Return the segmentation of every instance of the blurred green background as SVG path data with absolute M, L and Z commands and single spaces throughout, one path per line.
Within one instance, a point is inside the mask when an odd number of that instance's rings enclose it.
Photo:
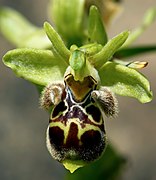
M 48 123 L 48 114 L 43 110 L 39 109 L 38 94 L 34 86 L 26 81 L 16 77 L 12 71 L 4 66 L 0 60 L 0 144 L 0 179 L 5 180 L 26 180 L 30 179 L 37 180 L 49 179 L 54 180 L 58 180 L 63 179 L 65 171 L 66 171 L 63 166 L 51 158 L 46 148 L 45 141 L 45 134 Z M 120 110 L 119 116 L 114 120 L 106 119 L 107 133 L 108 138 L 117 149 L 121 153 L 128 158 L 128 163 L 123 172 L 123 180 L 156 180 L 156 175 L 155 171 L 156 167 L 156 138 L 156 99 L 154 98 L 152 102 L 147 104 L 141 104 L 136 100 L 125 97 L 118 97 Z M 156 6 L 156 0 L 124 0 L 123 3 L 124 10 L 120 16 L 114 21 L 112 23 L 107 31 L 109 36 L 112 37 L 117 34 L 126 29 L 133 29 L 139 25 L 146 10 L 151 7 Z M 8 6 L 13 8 L 25 15 L 30 21 L 39 26 L 42 26 L 44 21 L 47 20 L 47 11 L 48 0 L 0 0 L 0 6 Z M 141 71 L 148 77 L 148 78 L 152 86 L 154 96 L 156 91 L 155 75 L 156 71 L 156 53 L 146 54 L 133 58 L 133 60 L 149 61 L 149 66 Z M 156 44 L 156 21 L 135 43 L 135 45 L 144 44 Z M 9 50 L 14 48 L 5 38 L 0 35 L 0 59 Z

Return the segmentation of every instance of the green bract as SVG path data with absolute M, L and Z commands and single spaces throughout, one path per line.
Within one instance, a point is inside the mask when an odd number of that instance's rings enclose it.
M 77 42 L 77 44 L 82 44 L 82 42 L 84 38 L 83 24 L 84 14 L 84 10 L 85 0 L 75 0 L 73 1 L 69 0 L 63 1 L 65 0 L 50 0 L 49 12 L 50 16 L 53 20 L 56 26 L 57 32 L 68 42 L 67 45 L 68 46 L 72 45 L 73 43 Z
M 18 47 L 36 48 L 41 49 L 49 48 L 51 46 L 50 42 L 47 37 L 45 33 L 42 28 L 37 27 L 29 22 L 28 20 L 19 13 L 9 8 L 0 8 L 0 30 L 6 38 L 8 38 L 10 42 L 14 44 Z
M 90 9 L 88 28 L 88 35 L 91 42 L 96 42 L 100 44 L 105 45 L 107 42 L 107 35 L 103 25 L 103 22 L 102 22 L 100 14 L 98 10 L 95 6 L 92 6 Z

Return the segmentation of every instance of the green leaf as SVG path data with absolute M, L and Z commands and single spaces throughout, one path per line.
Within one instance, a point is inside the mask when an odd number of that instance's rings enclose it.
M 59 80 L 63 80 L 63 78 L 67 65 L 60 59 L 56 58 L 50 50 L 45 50 L 27 49 L 18 49 L 7 52 L 3 58 L 3 60 L 4 64 L 12 69 L 16 74 L 16 75 L 25 79 L 41 86 L 45 86 L 51 82 L 54 81 Z
M 105 45 L 107 42 L 107 35 L 102 21 L 101 16 L 96 6 L 91 6 L 90 9 L 89 18 L 88 22 L 89 20 L 88 29 L 88 35 L 91 43 L 97 42 L 99 44 Z
M 82 44 L 82 41 L 84 37 L 83 27 L 83 23 L 82 23 L 84 19 L 83 16 L 84 10 L 85 0 L 62 0 L 52 0 L 50 1 L 49 10 L 50 10 L 49 13 L 56 27 L 57 31 L 66 42 L 68 47 L 69 47 L 73 44 L 77 43 L 78 46 Z
M 70 56 L 70 52 L 66 47 L 61 38 L 59 35 L 49 23 L 45 22 L 44 24 L 44 28 L 46 32 L 46 33 L 50 40 L 52 44 L 52 49 L 54 54 L 55 53 L 58 57 L 62 58 L 67 64 Z
M 137 99 L 141 102 L 143 103 L 150 102 L 152 99 L 152 93 L 150 89 L 150 86 L 148 81 L 142 74 L 135 70 L 119 64 L 108 62 L 107 62 L 99 72 L 99 73 L 101 80 L 101 84 L 108 87 L 115 93 L 123 96 L 127 96 L 132 97 Z
M 126 48 L 123 48 L 118 51 L 114 54 L 114 57 L 119 59 L 122 58 L 126 58 L 138 55 L 145 53 L 150 53 L 148 52 L 156 51 L 156 45 L 151 45 L 147 46 L 138 46 Z
M 142 35 L 143 32 L 149 27 L 150 27 L 151 24 L 155 21 L 156 17 L 156 7 L 148 9 L 144 16 L 143 20 L 140 26 L 131 32 L 131 33 L 125 44 L 121 47 L 124 48 L 130 45 L 135 41 L 136 41 L 139 36 Z
M 71 174 L 68 172 L 66 176 L 66 180 L 76 180 L 85 179 L 90 180 L 103 179 L 108 180 L 116 178 L 120 175 L 122 168 L 126 162 L 124 158 L 119 155 L 112 146 L 109 145 L 104 153 L 101 158 L 94 162 L 85 166 L 86 167 L 81 168 L 77 170 L 72 174 Z
M 91 57 L 89 61 L 95 66 L 95 68 L 99 69 L 102 68 L 103 65 L 112 58 L 115 52 L 121 47 L 128 37 L 129 33 L 128 31 L 125 31 L 121 33 L 112 39 L 108 41 L 108 43 L 103 47 L 101 51 L 96 54 L 92 56 Z
M 0 32 L 12 43 L 18 47 L 28 47 L 32 48 L 45 49 L 50 47 L 51 45 L 51 44 L 44 31 L 43 28 L 39 28 L 33 25 L 24 17 L 19 13 L 16 11 L 9 8 L 1 8 L 0 11 Z

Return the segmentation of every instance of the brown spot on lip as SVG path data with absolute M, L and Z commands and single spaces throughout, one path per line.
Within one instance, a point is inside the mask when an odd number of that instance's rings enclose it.
M 58 113 L 65 111 L 67 108 L 65 105 L 64 101 L 62 101 L 56 106 L 55 107 L 52 113 L 52 118 L 54 118 L 60 114 Z
M 93 130 L 89 130 L 87 131 L 81 136 L 81 140 L 84 146 L 89 147 L 87 148 L 92 147 L 93 147 L 100 143 L 101 139 L 101 135 L 99 131 L 95 130 L 97 131 Z
M 81 137 L 82 147 L 80 154 L 81 158 L 85 161 L 92 161 L 100 157 L 106 146 L 106 138 L 105 138 L 103 133 L 96 130 L 89 130 L 85 132 Z
M 100 122 L 101 118 L 101 113 L 99 109 L 100 108 L 95 107 L 97 106 L 91 105 L 86 108 L 86 112 L 91 115 L 94 121 L 99 122 Z
M 50 143 L 52 144 L 57 148 L 61 147 L 63 145 L 64 137 L 64 131 L 60 128 L 56 126 L 52 127 L 49 128 L 49 133 Z

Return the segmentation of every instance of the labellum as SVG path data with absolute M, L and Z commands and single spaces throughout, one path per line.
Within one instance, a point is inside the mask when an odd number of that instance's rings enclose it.
M 68 67 L 64 76 L 64 82 L 54 82 L 48 85 L 44 90 L 42 94 L 41 101 L 41 106 L 48 108 L 51 106 L 54 106 L 51 113 L 49 121 L 49 125 L 47 131 L 47 146 L 49 151 L 53 158 L 64 164 L 64 166 L 72 172 L 73 172 L 78 168 L 87 164 L 99 158 L 105 150 L 107 143 L 106 133 L 105 129 L 104 120 L 104 114 L 107 116 L 115 116 L 117 113 L 117 101 L 112 92 L 108 88 L 99 86 L 100 81 L 99 80 L 98 74 L 94 68 L 87 63 L 83 51 L 75 50 L 72 54 L 69 61 L 71 66 Z M 82 74 L 82 69 L 86 72 Z M 78 68 L 75 68 L 75 63 Z M 76 81 L 74 76 L 74 75 L 76 75 Z

